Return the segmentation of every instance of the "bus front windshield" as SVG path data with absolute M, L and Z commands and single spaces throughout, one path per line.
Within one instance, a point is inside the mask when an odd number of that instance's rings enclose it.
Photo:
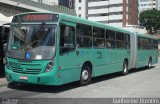
M 47 59 L 51 59 L 54 57 L 55 53 L 55 37 L 56 25 L 46 24 L 12 24 L 11 26 L 8 47 L 8 51 L 7 56 L 12 58 L 23 59 L 38 60 Z

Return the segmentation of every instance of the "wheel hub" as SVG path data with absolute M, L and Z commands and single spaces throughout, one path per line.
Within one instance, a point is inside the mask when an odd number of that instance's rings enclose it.
M 150 69 L 151 65 L 151 62 L 149 60 L 149 65 L 148 65 Z
M 127 72 L 127 65 L 125 63 L 124 68 L 124 72 Z
M 89 73 L 88 72 L 87 70 L 83 70 L 82 74 L 82 78 L 83 80 L 87 80 L 88 78 Z

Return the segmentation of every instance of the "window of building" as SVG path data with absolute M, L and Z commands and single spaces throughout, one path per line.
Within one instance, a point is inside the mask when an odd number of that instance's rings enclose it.
M 81 0 L 79 0 L 79 3 L 81 3 Z
M 73 6 L 72 0 L 69 0 L 69 7 L 72 8 Z
M 38 0 L 39 3 L 42 3 L 42 0 Z
M 79 7 L 79 10 L 81 10 L 81 7 Z

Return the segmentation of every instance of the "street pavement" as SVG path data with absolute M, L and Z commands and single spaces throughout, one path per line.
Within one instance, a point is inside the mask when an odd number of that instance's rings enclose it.
M 51 98 L 116 98 L 137 98 L 141 97 L 148 98 L 159 98 L 160 96 L 160 82 L 159 84 L 160 78 L 160 61 L 159 63 L 154 65 L 153 68 L 149 69 L 143 68 L 130 70 L 128 75 L 124 76 L 121 76 L 120 73 L 116 73 L 103 76 L 95 78 L 92 80 L 92 84 L 85 86 L 80 86 L 79 87 L 78 82 L 68 84 L 61 86 L 42 86 L 26 84 L 11 84 L 7 86 L 5 79 L 0 79 L 0 82 L 5 84 L 0 85 L 0 98 Z

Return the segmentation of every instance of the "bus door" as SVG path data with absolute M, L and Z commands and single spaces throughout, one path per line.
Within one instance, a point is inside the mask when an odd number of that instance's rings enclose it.
M 93 57 L 93 59 L 95 72 L 95 76 L 101 75 L 104 74 L 108 73 L 105 71 L 107 71 L 106 68 L 106 54 L 105 49 L 106 51 L 105 46 L 105 29 L 101 28 L 93 27 L 93 54 L 94 52 Z
M 80 67 L 81 67 L 79 56 L 76 50 L 75 39 L 76 41 L 75 33 L 76 35 L 76 25 L 75 23 L 63 21 L 62 23 L 61 21 L 59 28 L 60 32 L 58 33 L 60 33 L 59 40 L 60 40 L 59 45 L 59 69 L 60 69 L 59 73 L 60 73 L 62 77 L 60 78 L 62 78 L 61 82 L 63 83 L 67 82 L 71 82 L 79 79 L 80 77 Z M 63 81 L 65 82 L 62 82 Z
M 137 69 L 139 67 L 141 67 L 145 65 L 144 58 L 144 53 L 145 55 L 144 51 L 144 47 L 143 46 L 145 45 L 140 45 L 144 43 L 144 38 L 137 36 L 137 46 L 138 44 L 137 51 L 137 56 L 136 65 Z

